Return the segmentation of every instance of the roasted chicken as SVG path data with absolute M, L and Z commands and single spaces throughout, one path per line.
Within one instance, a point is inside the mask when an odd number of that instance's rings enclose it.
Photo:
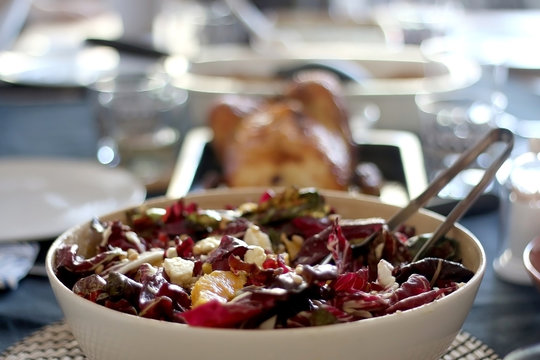
M 339 79 L 332 74 L 320 71 L 308 71 L 297 74 L 291 81 L 283 95 L 269 99 L 256 99 L 246 96 L 228 96 L 217 101 L 209 112 L 208 123 L 214 132 L 213 147 L 222 164 L 224 179 L 227 185 L 232 187 L 247 186 L 284 186 L 291 185 L 301 187 L 312 186 L 321 188 L 342 190 L 347 188 L 353 175 L 355 162 L 347 111 L 345 107 Z

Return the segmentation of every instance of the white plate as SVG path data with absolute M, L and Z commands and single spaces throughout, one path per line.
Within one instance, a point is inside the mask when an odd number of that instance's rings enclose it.
M 456 53 L 466 54 L 482 65 L 504 65 L 507 69 L 522 70 L 540 70 L 540 50 L 538 46 L 538 23 L 540 19 L 540 9 L 494 9 L 492 10 L 481 10 L 468 12 L 460 22 L 459 26 L 446 36 L 436 37 L 426 40 L 421 46 L 424 53 L 429 57 L 443 53 Z
M 93 216 L 97 216 L 126 207 L 138 205 L 146 198 L 146 188 L 128 172 L 120 169 L 110 169 L 91 161 L 49 159 L 45 158 L 5 158 L 0 161 L 0 242 L 49 239 L 58 235 L 74 225 L 90 220 Z
M 79 87 L 88 85 L 99 77 L 113 72 L 117 67 L 119 60 L 118 54 L 115 50 L 104 47 L 94 47 L 89 49 L 62 51 L 55 53 L 48 53 L 44 55 L 33 55 L 22 52 L 6 51 L 0 53 L 0 79 L 5 82 L 15 84 L 34 86 L 59 87 Z
M 187 65 L 184 57 L 173 56 L 165 60 L 164 67 L 173 80 L 173 84 L 188 91 L 190 98 L 190 115 L 193 123 L 199 126 L 205 125 L 208 107 L 217 97 L 238 94 L 257 96 L 275 96 L 283 93 L 286 82 L 274 76 L 278 70 L 313 62 L 330 63 L 348 67 L 356 65 L 369 74 L 361 84 L 350 82 L 344 84 L 343 90 L 345 101 L 350 113 L 360 113 L 367 102 L 376 104 L 381 109 L 381 116 L 377 124 L 377 128 L 408 131 L 418 133 L 419 129 L 418 111 L 414 100 L 415 94 L 429 92 L 446 92 L 466 88 L 476 83 L 481 74 L 480 67 L 468 59 L 454 59 L 442 58 L 428 62 L 418 46 L 405 46 L 399 49 L 392 49 L 383 44 L 364 44 L 360 46 L 352 46 L 341 43 L 330 43 L 323 47 L 308 44 L 267 55 L 236 49 L 225 52 L 219 47 L 206 49 L 202 56 Z

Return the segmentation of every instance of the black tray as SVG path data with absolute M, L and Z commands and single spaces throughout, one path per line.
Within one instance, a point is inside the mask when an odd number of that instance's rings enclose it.
M 358 158 L 363 162 L 371 162 L 378 166 L 385 180 L 381 192 L 381 200 L 396 205 L 405 205 L 409 200 L 422 192 L 427 185 L 423 158 L 418 138 L 409 132 L 386 130 L 372 130 L 364 137 L 370 141 L 357 140 Z M 209 128 L 200 127 L 193 129 L 186 134 L 167 193 L 168 197 L 181 197 L 189 192 L 198 191 L 214 187 L 221 174 L 221 168 L 211 146 L 212 132 Z

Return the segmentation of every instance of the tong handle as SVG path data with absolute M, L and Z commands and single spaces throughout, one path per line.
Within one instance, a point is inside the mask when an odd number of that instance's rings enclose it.
M 477 144 L 466 151 L 458 158 L 454 164 L 439 175 L 436 178 L 428 188 L 399 212 L 394 215 L 388 222 L 389 229 L 394 229 L 398 226 L 434 196 L 467 166 L 473 162 L 476 158 L 490 146 L 497 142 L 503 142 L 507 144 L 504 150 L 486 170 L 482 178 L 468 194 L 468 195 L 457 204 L 448 215 L 443 223 L 441 223 L 434 233 L 423 245 L 416 254 L 413 261 L 416 261 L 426 249 L 442 236 L 447 233 L 454 224 L 464 214 L 492 180 L 498 170 L 511 153 L 514 145 L 514 138 L 513 134 L 510 130 L 502 128 L 492 129 L 483 139 L 481 139 Z

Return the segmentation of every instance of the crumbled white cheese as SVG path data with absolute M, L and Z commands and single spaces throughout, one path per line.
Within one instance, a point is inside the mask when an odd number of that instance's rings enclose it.
M 160 219 L 162 217 L 166 215 L 166 209 L 162 208 L 155 207 L 151 208 L 150 208 L 145 211 L 147 216 L 154 218 Z
M 247 229 L 243 239 L 248 245 L 252 245 L 259 246 L 268 251 L 272 251 L 272 245 L 269 237 L 265 232 L 261 231 L 259 227 L 255 225 L 251 225 Z
M 277 316 L 273 316 L 268 319 L 264 321 L 259 325 L 259 329 L 274 329 L 276 324 L 277 318 Z
M 242 213 L 252 212 L 256 210 L 258 207 L 257 203 L 253 202 L 247 202 L 240 205 L 239 204 L 238 211 L 240 211 Z
M 291 277 L 294 283 L 298 285 L 302 284 L 303 280 L 303 279 L 300 275 L 293 273 L 291 273 Z
M 196 255 L 201 255 L 210 253 L 210 252 L 218 247 L 221 241 L 221 238 L 217 237 L 207 237 L 196 242 L 193 247 L 193 253 Z
M 244 261 L 248 263 L 257 265 L 258 267 L 262 267 L 263 264 L 266 259 L 266 253 L 264 249 L 262 247 L 258 246 L 250 246 L 248 250 L 246 252 L 244 256 Z
M 138 248 L 142 248 L 142 244 L 137 234 L 138 233 L 136 233 L 132 231 L 129 231 L 125 233 L 126 239 L 133 244 Z
M 172 283 L 184 287 L 188 287 L 194 282 L 193 271 L 195 262 L 179 257 L 169 258 L 164 259 L 163 266 L 165 271 L 169 277 Z
M 111 226 L 107 226 L 104 230 L 102 234 L 102 240 L 100 244 L 101 247 L 105 247 L 107 244 L 109 238 L 112 232 Z
M 148 264 L 147 263 L 148 267 L 145 270 L 147 271 L 147 275 L 149 276 L 153 276 L 153 275 L 157 274 L 158 270 L 159 269 L 155 266 Z
M 175 247 L 170 247 L 166 249 L 165 256 L 168 258 L 173 258 L 178 257 L 178 255 L 177 251 Z
M 131 249 L 127 249 L 126 253 L 127 258 L 129 261 L 133 261 L 137 259 L 139 257 L 139 253 L 135 250 L 130 248 Z
M 395 282 L 395 277 L 391 275 L 394 268 L 387 260 L 381 259 L 377 265 L 377 280 L 378 284 L 384 288 L 388 288 L 392 286 Z

